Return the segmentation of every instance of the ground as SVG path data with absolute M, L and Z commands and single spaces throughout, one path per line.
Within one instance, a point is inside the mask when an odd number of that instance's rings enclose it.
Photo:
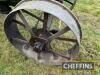
M 4 27 L 3 23 L 6 16 L 7 15 L 1 14 L 0 15 L 0 75 L 100 75 L 100 24 L 100 0 L 78 0 L 76 5 L 73 11 L 79 20 L 81 25 L 83 35 L 82 42 L 80 47 L 80 51 L 78 61 L 82 61 L 93 62 L 95 63 L 94 68 L 95 69 L 90 71 L 82 70 L 62 70 L 62 68 L 61 67 L 51 66 L 40 64 L 35 62 L 35 61 L 28 59 L 30 60 L 25 60 L 25 57 L 16 49 L 11 45 L 7 39 L 5 34 L 4 31 Z

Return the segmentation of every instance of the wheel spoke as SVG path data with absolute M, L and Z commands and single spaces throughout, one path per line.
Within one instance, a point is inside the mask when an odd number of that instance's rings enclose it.
M 77 42 L 77 40 L 75 39 L 65 38 L 57 37 L 56 39 L 60 40 L 65 41 Z
M 13 19 L 12 21 L 15 23 L 19 24 L 20 25 L 25 28 L 25 27 L 24 23 L 21 22 L 17 20 Z
M 44 32 L 45 30 L 49 30 L 50 29 L 53 18 L 53 15 L 51 15 L 45 12 L 44 14 L 44 18 L 43 27 Z
M 59 31 L 55 34 L 49 37 L 47 40 L 50 41 L 58 37 L 66 32 L 70 30 L 70 28 L 69 27 L 65 27 L 65 28 Z
M 49 51 L 56 55 L 60 56 L 69 60 L 70 58 L 70 56 L 67 56 L 59 52 L 59 53 L 53 51 L 55 50 L 51 50 Z
M 47 25 L 47 29 L 48 31 L 51 27 L 51 26 L 53 19 L 53 15 L 49 15 Z
M 67 2 L 71 5 L 70 9 L 72 10 L 73 9 L 75 5 L 77 0 L 72 0 L 74 1 L 70 0 L 72 1 L 68 0 L 66 0 L 66 2 Z
M 68 3 L 72 5 L 75 3 L 70 2 L 72 1 L 67 0 Z
M 44 31 L 47 30 L 47 26 L 48 18 L 49 14 L 48 13 L 44 13 L 44 17 L 43 28 Z
M 18 42 L 27 43 L 28 43 L 28 41 L 17 38 L 13 38 L 11 39 Z
M 21 19 L 22 20 L 24 24 L 26 29 L 27 29 L 28 33 L 29 31 L 31 35 L 34 36 L 34 34 L 31 28 L 25 18 L 21 11 L 18 11 L 18 14 Z
M 33 17 L 34 17 L 40 21 L 43 22 L 45 21 L 39 17 L 28 11 L 23 9 L 22 11 L 32 16 Z
M 35 25 L 36 30 L 38 26 L 40 20 L 38 18 L 38 20 Z M 39 18 L 41 18 L 42 16 L 42 14 L 41 14 Z

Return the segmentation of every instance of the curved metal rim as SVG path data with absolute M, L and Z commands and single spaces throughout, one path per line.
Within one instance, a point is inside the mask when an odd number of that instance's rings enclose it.
M 12 12 L 11 11 L 7 17 L 9 17 L 9 15 L 18 10 L 25 9 L 35 9 L 43 11 L 51 14 L 54 15 L 60 19 L 66 24 L 67 24 L 68 27 L 72 30 L 76 37 L 78 41 L 78 42 L 80 46 L 81 35 L 81 31 L 80 27 L 77 26 L 81 26 L 80 25 L 76 17 L 73 15 L 71 11 L 62 4 L 56 1 L 48 1 L 42 0 L 40 1 L 30 1 L 24 2 L 20 4 L 19 3 L 19 7 L 18 5 Z M 55 7 L 55 11 L 54 9 Z M 57 12 L 59 13 L 56 13 Z

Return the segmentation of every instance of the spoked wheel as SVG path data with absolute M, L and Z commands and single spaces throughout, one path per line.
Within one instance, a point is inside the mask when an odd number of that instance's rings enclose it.
M 62 4 L 56 1 L 50 1 L 42 0 L 40 1 L 25 1 L 18 4 L 15 9 L 11 12 L 10 13 L 7 17 L 4 24 L 5 32 L 7 36 L 7 37 L 12 44 L 23 53 L 26 57 L 35 59 L 37 61 L 41 63 L 55 65 L 61 65 L 63 61 L 69 60 L 71 59 L 73 55 L 75 55 L 79 52 L 79 48 L 81 37 L 81 31 L 79 23 L 72 13 Z M 59 20 L 61 20 L 61 25 L 59 28 Z

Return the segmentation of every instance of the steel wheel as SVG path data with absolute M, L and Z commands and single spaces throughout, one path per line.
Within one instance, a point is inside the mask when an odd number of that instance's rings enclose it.
M 41 63 L 55 65 L 61 65 L 64 61 L 62 60 L 67 60 L 71 59 L 71 56 L 76 54 L 79 52 L 79 48 L 81 37 L 81 31 L 79 23 L 70 10 L 69 10 L 62 4 L 56 1 L 48 1 L 43 0 L 39 1 L 25 1 L 18 4 L 15 9 L 11 12 L 10 13 L 7 17 L 4 24 L 5 32 L 10 42 L 26 56 L 29 58 L 32 58 Z M 62 22 L 60 29 L 59 27 L 59 20 L 63 21 Z M 60 45 L 59 43 L 61 40 L 61 44 L 67 44 L 65 45 Z M 59 47 L 55 50 L 55 48 L 57 46 Z M 69 37 L 69 35 L 72 35 L 72 37 Z M 61 47 L 65 46 L 65 48 L 64 48 Z M 61 49 L 61 50 L 58 48 L 63 48 Z M 57 43 L 58 41 L 58 45 Z M 55 44 L 55 47 L 54 46 Z M 58 46 L 59 45 L 61 46 Z M 69 47 L 66 47 L 67 46 Z M 58 49 L 60 50 L 57 50 Z

